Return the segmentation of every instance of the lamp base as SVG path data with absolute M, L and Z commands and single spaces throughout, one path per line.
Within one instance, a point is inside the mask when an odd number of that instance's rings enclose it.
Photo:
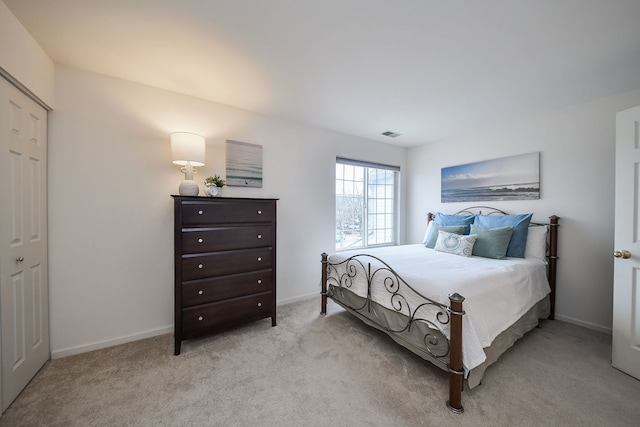
M 191 180 L 185 180 L 180 183 L 179 188 L 179 194 L 182 196 L 197 196 L 199 193 L 199 187 L 197 183 L 195 181 Z

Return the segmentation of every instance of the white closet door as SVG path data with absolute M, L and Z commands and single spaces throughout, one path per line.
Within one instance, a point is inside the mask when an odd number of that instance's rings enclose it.
M 4 79 L 0 78 L 0 267 L 1 354 L 2 412 L 6 409 L 50 357 L 49 335 L 47 253 L 46 174 L 47 111 L 29 98 Z

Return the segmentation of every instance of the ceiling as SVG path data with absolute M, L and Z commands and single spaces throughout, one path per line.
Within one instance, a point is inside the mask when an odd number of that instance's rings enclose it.
M 574 104 L 640 88 L 640 0 L 393 0 L 2 0 L 56 63 L 154 86 L 258 112 L 270 116 L 402 146 L 413 146 L 448 138 L 500 123 Z M 379 135 L 387 130 L 403 134 L 395 139 Z

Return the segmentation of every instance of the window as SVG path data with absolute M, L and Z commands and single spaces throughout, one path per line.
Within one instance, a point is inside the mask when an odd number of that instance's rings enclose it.
M 396 244 L 396 200 L 398 167 L 382 165 L 340 158 L 336 159 L 336 250 L 361 248 Z

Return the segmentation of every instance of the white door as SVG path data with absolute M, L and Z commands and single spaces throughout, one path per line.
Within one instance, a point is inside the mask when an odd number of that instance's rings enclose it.
M 614 367 L 640 379 L 640 176 L 640 106 L 616 114 L 616 172 L 615 207 L 614 280 L 613 332 L 613 347 L 612 362 Z
M 4 79 L 0 77 L 0 276 L 1 362 L 2 413 L 49 358 L 48 287 L 47 261 L 46 169 L 47 114 L 45 110 Z

